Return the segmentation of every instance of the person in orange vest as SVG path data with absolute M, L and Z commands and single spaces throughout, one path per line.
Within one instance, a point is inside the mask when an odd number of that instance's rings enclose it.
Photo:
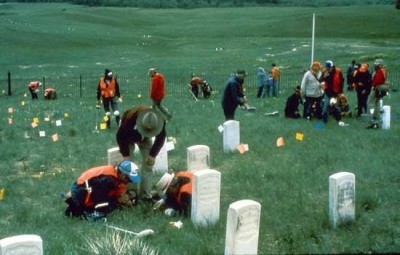
M 55 100 L 57 98 L 57 94 L 55 89 L 53 88 L 46 88 L 44 91 L 44 98 L 47 100 Z
M 272 89 L 272 95 L 274 98 L 278 95 L 277 94 L 278 83 L 280 75 L 280 71 L 278 67 L 277 67 L 275 63 L 272 63 L 271 68 L 271 73 L 272 81 L 271 85 Z
M 193 182 L 193 173 L 188 171 L 181 171 L 176 174 L 172 173 L 173 174 L 166 173 L 161 177 L 159 181 L 156 185 L 157 190 L 161 198 L 155 205 L 153 209 L 157 210 L 161 209 L 164 210 L 165 214 L 169 216 L 173 216 L 177 214 L 187 217 L 191 215 L 192 186 Z
M 120 123 L 120 113 L 118 109 L 118 102 L 122 102 L 122 98 L 120 93 L 118 81 L 114 76 L 111 70 L 105 69 L 104 75 L 99 79 L 99 83 L 97 89 L 97 98 L 96 109 L 100 104 L 102 100 L 103 107 L 105 111 L 107 118 L 106 125 L 109 129 L 111 125 L 111 110 L 112 110 L 118 127 Z
M 165 86 L 165 81 L 164 77 L 161 73 L 157 72 L 155 68 L 150 68 L 148 72 L 149 75 L 151 79 L 150 92 L 150 98 L 152 99 L 153 103 L 153 108 L 159 110 L 167 121 L 171 119 L 172 118 L 172 114 L 168 111 L 168 109 L 161 105 L 161 103 L 164 98 L 166 93 Z
M 41 82 L 37 81 L 33 81 L 28 84 L 28 89 L 31 94 L 32 100 L 38 99 L 38 96 L 39 88 L 42 84 Z
M 82 217 L 87 218 L 94 214 L 98 216 L 103 214 L 103 216 L 119 206 L 129 206 L 133 204 L 136 196 L 128 190 L 128 184 L 141 182 L 138 172 L 138 167 L 132 162 L 127 160 L 121 162 L 118 166 L 108 165 L 100 166 L 89 169 L 82 173 L 75 182 L 71 185 L 70 189 L 65 196 L 65 201 L 68 205 L 68 207 L 65 211 L 65 215 L 69 217 Z
M 322 80 L 322 87 L 324 91 L 323 99 L 322 118 L 323 122 L 326 124 L 328 120 L 329 113 L 331 112 L 340 126 L 344 126 L 346 125 L 341 119 L 340 110 L 337 106 L 336 101 L 337 96 L 341 93 L 343 93 L 344 78 L 340 68 L 336 67 L 333 62 L 333 61 L 329 60 L 325 62 L 325 68 L 323 69 L 321 78 Z

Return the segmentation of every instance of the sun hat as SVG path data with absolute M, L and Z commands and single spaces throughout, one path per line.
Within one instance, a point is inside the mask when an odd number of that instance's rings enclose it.
M 374 63 L 375 66 L 382 65 L 383 65 L 383 59 L 376 59 Z
M 167 189 L 171 183 L 174 177 L 174 173 L 170 174 L 168 173 L 164 173 L 164 174 L 160 179 L 156 185 L 156 188 L 159 193 L 165 193 Z
M 140 177 L 138 173 L 138 166 L 134 163 L 132 161 L 126 160 L 124 161 L 122 161 L 118 166 L 118 171 L 119 171 L 123 174 L 127 175 L 129 178 L 133 183 L 137 183 L 140 182 Z
M 161 114 L 157 111 L 150 108 L 140 111 L 140 112 L 137 118 L 135 129 L 144 137 L 153 137 L 159 134 L 163 128 L 164 124 L 164 120 Z
M 326 68 L 330 68 L 334 66 L 333 61 L 329 60 L 325 62 L 325 66 Z

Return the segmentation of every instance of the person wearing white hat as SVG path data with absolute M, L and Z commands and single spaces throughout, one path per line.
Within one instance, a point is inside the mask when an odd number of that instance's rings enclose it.
M 155 205 L 154 208 L 156 210 L 160 209 L 164 210 L 165 214 L 169 216 L 173 216 L 176 214 L 182 215 L 186 217 L 190 216 L 191 209 L 192 189 L 193 177 L 193 173 L 188 171 L 181 171 L 176 174 L 172 173 L 173 174 L 166 173 L 161 177 L 159 181 L 156 185 L 157 190 L 161 198 Z
M 83 172 L 71 186 L 70 189 L 65 196 L 65 202 L 69 205 L 64 214 L 69 217 L 87 217 L 95 211 L 105 214 L 110 212 L 117 207 L 121 205 L 126 206 L 132 205 L 132 201 L 135 197 L 130 195 L 128 192 L 128 183 L 138 183 L 140 178 L 137 165 L 130 161 L 123 161 L 117 166 L 107 165 L 94 167 Z
M 166 137 L 165 120 L 159 111 L 153 109 L 152 107 L 144 105 L 140 105 L 124 112 L 119 129 L 117 130 L 116 137 L 120 152 L 124 160 L 130 160 L 132 154 L 136 144 L 138 147 L 142 158 L 141 165 L 141 173 L 142 179 L 140 185 L 140 190 L 139 199 L 146 201 L 152 201 L 152 196 L 151 192 L 153 171 L 152 170 L 156 158 L 164 144 Z M 155 138 L 153 143 L 152 137 Z

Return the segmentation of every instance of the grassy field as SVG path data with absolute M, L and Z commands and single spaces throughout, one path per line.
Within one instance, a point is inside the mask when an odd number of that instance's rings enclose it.
M 117 247 L 127 248 L 122 254 L 209 254 L 224 254 L 226 214 L 229 204 L 241 199 L 252 199 L 262 204 L 259 246 L 259 254 L 395 253 L 400 251 L 400 193 L 398 145 L 400 141 L 399 94 L 393 91 L 383 102 L 392 107 L 391 130 L 367 130 L 368 117 L 345 119 L 349 127 L 339 127 L 331 118 L 325 127 L 319 121 L 289 120 L 282 116 L 285 100 L 291 91 L 287 91 L 276 98 L 255 99 L 255 93 L 247 94 L 251 104 L 258 108 L 252 113 L 238 109 L 236 117 L 240 122 L 241 142 L 248 144 L 250 150 L 244 154 L 222 152 L 222 137 L 217 128 L 224 120 L 218 92 L 209 100 L 194 101 L 190 95 L 166 95 L 165 104 L 175 115 L 167 127 L 168 136 L 176 137 L 176 149 L 169 153 L 169 167 L 174 171 L 186 170 L 186 147 L 198 144 L 209 145 L 211 153 L 211 166 L 222 173 L 220 220 L 213 227 L 195 228 L 188 219 L 183 219 L 183 229 L 172 228 L 168 222 L 181 219 L 169 218 L 145 205 L 113 212 L 107 219 L 110 224 L 137 232 L 150 227 L 156 234 L 138 244 L 132 238 L 112 231 L 99 222 L 91 223 L 62 217 L 65 206 L 60 196 L 84 169 L 107 163 L 106 149 L 116 146 L 115 127 L 93 134 L 96 122 L 95 98 L 61 98 L 55 101 L 32 101 L 21 93 L 12 96 L 0 95 L 0 128 L 0 186 L 6 190 L 5 200 L 0 201 L 0 238 L 21 234 L 38 234 L 43 238 L 45 254 L 117 254 Z M 190 10 L 157 10 L 98 8 L 53 4 L 1 4 L 0 9 L 1 31 L 4 39 L 0 41 L 1 56 L 0 67 L 22 77 L 43 76 L 61 76 L 79 73 L 101 74 L 106 67 L 122 75 L 133 75 L 144 84 L 148 83 L 147 68 L 154 65 L 167 74 L 184 73 L 225 74 L 226 78 L 239 67 L 252 71 L 259 65 L 267 67 L 273 62 L 278 63 L 282 70 L 301 71 L 310 63 L 311 14 L 317 15 L 316 59 L 332 59 L 343 68 L 353 59 L 372 61 L 377 56 L 382 56 L 392 74 L 399 71 L 399 14 L 392 6 L 316 8 L 258 8 Z M 334 230 L 328 225 L 328 176 L 339 171 L 347 171 L 356 174 L 356 222 Z M 120 107 L 121 111 L 142 103 L 150 103 L 146 94 L 126 93 Z M 277 137 L 284 137 L 286 144 L 283 148 L 276 148 Z M 280 116 L 270 117 L 261 114 L 278 110 Z M 304 133 L 304 141 L 294 139 L 297 132 Z M 33 128 L 31 124 L 34 118 L 39 118 L 39 127 Z M 355 93 L 349 92 L 353 107 L 355 103 Z M 46 137 L 39 137 L 39 131 L 46 131 Z M 51 139 L 57 133 L 58 141 Z M 62 126 L 55 125 L 61 119 Z

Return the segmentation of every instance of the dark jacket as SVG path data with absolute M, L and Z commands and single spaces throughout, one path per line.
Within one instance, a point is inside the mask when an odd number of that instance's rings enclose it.
M 237 105 L 243 105 L 244 103 L 243 85 L 243 81 L 242 81 L 235 76 L 233 76 L 228 80 L 227 84 L 223 93 L 222 102 L 222 106 L 225 108 L 235 108 L 239 106 Z

